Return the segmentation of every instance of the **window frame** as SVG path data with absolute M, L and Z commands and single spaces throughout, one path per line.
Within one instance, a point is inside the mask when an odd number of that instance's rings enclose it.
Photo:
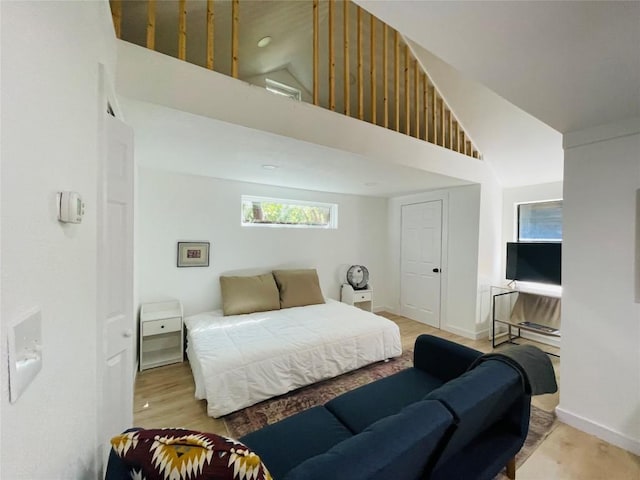
M 240 223 L 242 227 L 258 227 L 277 228 L 318 229 L 333 230 L 338 229 L 338 203 L 332 203 L 312 201 L 292 199 L 288 199 L 250 195 L 242 194 L 240 204 Z M 244 221 L 243 208 L 245 202 L 255 202 L 265 202 L 278 203 L 286 205 L 320 207 L 324 208 L 328 207 L 330 212 L 330 219 L 327 225 L 290 224 L 280 223 L 247 223 Z
M 521 218 L 520 207 L 523 205 L 529 205 L 560 202 L 563 208 L 563 198 L 557 198 L 555 199 L 548 199 L 535 201 L 531 201 L 517 202 L 515 205 L 515 221 L 514 236 L 515 242 L 521 243 L 522 242 L 541 242 L 558 243 L 562 243 L 563 238 L 557 239 L 521 239 L 520 234 L 520 222 Z

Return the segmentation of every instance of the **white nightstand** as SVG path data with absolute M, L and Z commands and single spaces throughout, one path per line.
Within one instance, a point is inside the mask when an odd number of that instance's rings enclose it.
M 142 304 L 140 318 L 140 350 L 139 367 L 140 371 L 151 368 L 183 361 L 183 309 L 180 301 L 175 300 L 164 302 Z
M 372 293 L 373 291 L 369 285 L 366 289 L 358 290 L 354 290 L 352 286 L 348 284 L 343 284 L 341 291 L 341 302 L 349 304 L 370 312 L 372 311 Z

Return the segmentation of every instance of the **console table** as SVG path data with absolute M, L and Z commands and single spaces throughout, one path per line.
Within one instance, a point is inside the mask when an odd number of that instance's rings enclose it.
M 516 339 L 521 338 L 522 331 L 530 332 L 549 337 L 561 339 L 560 326 L 560 313 L 561 299 L 556 296 L 522 291 L 501 287 L 491 287 L 492 303 L 492 344 L 493 348 L 506 343 L 517 344 Z M 496 325 L 504 325 L 507 329 L 507 339 L 501 342 L 496 343 Z M 545 352 L 551 355 L 559 356 L 550 352 Z

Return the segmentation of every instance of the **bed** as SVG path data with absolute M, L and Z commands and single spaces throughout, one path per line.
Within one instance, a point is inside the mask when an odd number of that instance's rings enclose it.
M 207 411 L 210 416 L 219 417 L 297 388 L 353 370 L 372 363 L 401 355 L 402 351 L 399 327 L 392 321 L 349 305 L 328 299 L 325 303 L 244 314 L 224 316 L 222 310 L 198 314 L 185 319 L 188 345 L 187 352 L 196 385 L 195 398 L 207 400 Z

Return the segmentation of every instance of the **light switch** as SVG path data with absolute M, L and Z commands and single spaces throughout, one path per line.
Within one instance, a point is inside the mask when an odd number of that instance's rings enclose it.
M 10 402 L 14 404 L 42 368 L 42 322 L 40 309 L 33 309 L 20 318 L 8 332 L 9 372 Z

